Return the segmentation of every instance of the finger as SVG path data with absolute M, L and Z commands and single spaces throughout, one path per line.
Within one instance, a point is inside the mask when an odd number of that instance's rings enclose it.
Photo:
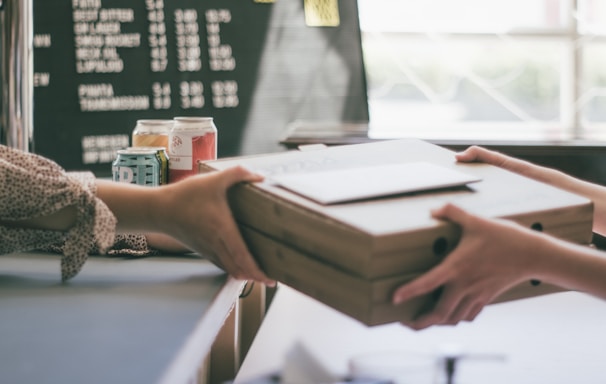
M 480 158 L 480 154 L 483 152 L 484 148 L 477 146 L 471 146 L 460 152 L 455 154 L 456 160 L 462 162 L 477 162 L 482 161 Z
M 266 285 L 272 287 L 276 285 L 275 281 L 266 276 L 258 266 L 250 254 L 244 255 L 237 255 L 228 249 L 227 243 L 221 240 L 224 245 L 220 257 L 224 262 L 220 264 L 223 265 L 223 269 L 236 278 L 246 280 L 252 280 Z
M 478 146 L 470 146 L 462 152 L 455 154 L 456 161 L 465 162 L 482 162 L 498 166 L 502 166 L 506 162 L 509 157 L 498 152 L 494 151 Z
M 235 277 L 257 281 L 269 286 L 275 286 L 276 282 L 268 277 L 260 268 L 251 254 L 245 248 L 243 243 L 238 242 L 237 246 L 238 250 L 233 250 L 234 243 L 233 238 L 228 242 L 221 240 L 224 245 L 229 263 L 232 267 L 233 273 Z
M 234 239 L 233 236 L 221 235 L 218 240 L 218 249 L 222 260 L 225 267 L 234 277 L 242 279 L 252 279 L 256 281 L 261 281 L 263 274 L 262 272 L 248 251 L 245 247 L 243 243 L 240 243 L 240 239 Z
M 420 314 L 411 324 L 413 328 L 418 330 L 426 328 L 433 325 L 444 324 L 454 324 L 458 323 L 458 319 L 455 317 L 460 306 L 464 307 L 460 310 L 465 312 L 465 298 L 458 294 L 452 289 L 446 286 L 443 291 L 435 307 L 429 312 Z
M 464 320 L 470 322 L 474 320 L 479 314 L 483 309 L 485 305 L 481 303 L 475 303 L 470 309 L 468 313 L 465 316 Z
M 537 170 L 541 168 L 524 160 L 508 156 L 504 154 L 481 147 L 477 146 L 471 146 L 464 151 L 455 155 L 457 161 L 466 162 L 481 162 L 497 166 L 510 171 L 521 174 L 530 175 Z
M 477 300 L 469 296 L 467 296 L 460 300 L 460 301 L 453 310 L 444 321 L 444 324 L 455 325 L 462 321 L 465 321 L 468 317 L 471 311 L 475 309 Z
M 443 285 L 447 278 L 446 274 L 439 265 L 424 274 L 408 283 L 398 288 L 394 293 L 392 297 L 393 304 L 397 305 L 416 297 L 431 293 Z
M 227 189 L 235 184 L 242 182 L 257 182 L 262 181 L 264 177 L 262 175 L 255 173 L 248 169 L 244 167 L 240 166 L 236 166 L 227 169 L 221 172 L 220 175 L 222 182 L 222 186 Z
M 221 255 L 219 255 L 227 271 L 238 278 L 248 278 L 265 284 L 271 286 L 275 286 L 275 281 L 271 279 L 262 271 L 249 251 L 234 221 L 230 220 L 226 220 L 222 227 L 222 232 L 219 238 L 219 249 L 223 250 Z

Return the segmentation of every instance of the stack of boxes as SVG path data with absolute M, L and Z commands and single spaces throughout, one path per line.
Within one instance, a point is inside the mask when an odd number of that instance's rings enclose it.
M 587 199 L 488 164 L 456 162 L 452 151 L 421 140 L 405 139 L 324 148 L 308 151 L 292 151 L 262 155 L 230 158 L 200 163 L 200 172 L 206 172 L 241 165 L 267 176 L 263 182 L 239 185 L 230 190 L 230 205 L 249 248 L 269 276 L 338 310 L 368 325 L 375 325 L 411 319 L 417 313 L 433 305 L 436 295 L 428 295 L 397 306 L 391 304 L 391 296 L 396 288 L 439 263 L 456 245 L 461 235 L 458 225 L 432 218 L 430 211 L 450 202 L 480 216 L 510 219 L 522 225 L 580 244 L 589 244 L 592 235 L 593 203 Z M 334 204 L 321 204 L 303 195 L 285 189 L 273 181 L 274 176 L 407 163 L 425 162 L 473 176 L 481 180 L 464 186 L 396 194 Z M 534 280 L 516 287 L 499 297 L 495 302 L 517 299 L 554 292 L 561 289 Z

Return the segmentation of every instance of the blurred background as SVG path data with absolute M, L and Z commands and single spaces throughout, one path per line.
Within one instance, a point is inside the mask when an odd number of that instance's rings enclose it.
M 287 150 L 285 139 L 291 147 L 308 142 L 329 142 L 336 144 L 406 137 L 422 138 L 457 150 L 472 144 L 482 144 L 598 182 L 606 181 L 604 150 L 606 143 L 606 2 L 597 0 L 304 0 L 26 0 L 33 2 L 33 65 L 34 109 L 32 150 L 53 159 L 68 169 L 88 169 L 100 176 L 108 176 L 117 149 L 129 146 L 131 133 L 138 119 L 168 119 L 178 116 L 213 116 L 219 131 L 219 158 Z M 292 125 L 298 121 L 304 133 L 293 134 Z M 309 130 L 306 124 L 320 124 Z

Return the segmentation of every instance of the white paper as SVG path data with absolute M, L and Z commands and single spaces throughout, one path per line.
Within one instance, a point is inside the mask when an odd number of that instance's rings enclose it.
M 464 185 L 482 180 L 479 177 L 445 167 L 425 162 L 412 162 L 410 163 L 387 164 L 383 165 L 334 170 L 318 171 L 314 172 L 276 175 L 272 177 L 273 182 L 281 187 L 306 197 L 322 204 L 332 204 L 392 195 L 397 194 L 423 191 Z

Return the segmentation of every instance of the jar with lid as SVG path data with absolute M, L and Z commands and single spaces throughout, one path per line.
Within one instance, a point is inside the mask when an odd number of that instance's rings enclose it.
M 169 142 L 168 153 L 170 158 L 169 165 L 169 183 L 178 181 L 184 178 L 198 173 L 198 162 L 206 160 L 212 160 L 217 159 L 217 130 L 212 117 L 175 117 L 169 136 Z
M 145 119 L 141 120 L 137 120 L 137 123 L 132 133 L 132 147 L 163 147 L 168 150 L 168 137 L 173 124 L 173 120 L 165 119 Z

